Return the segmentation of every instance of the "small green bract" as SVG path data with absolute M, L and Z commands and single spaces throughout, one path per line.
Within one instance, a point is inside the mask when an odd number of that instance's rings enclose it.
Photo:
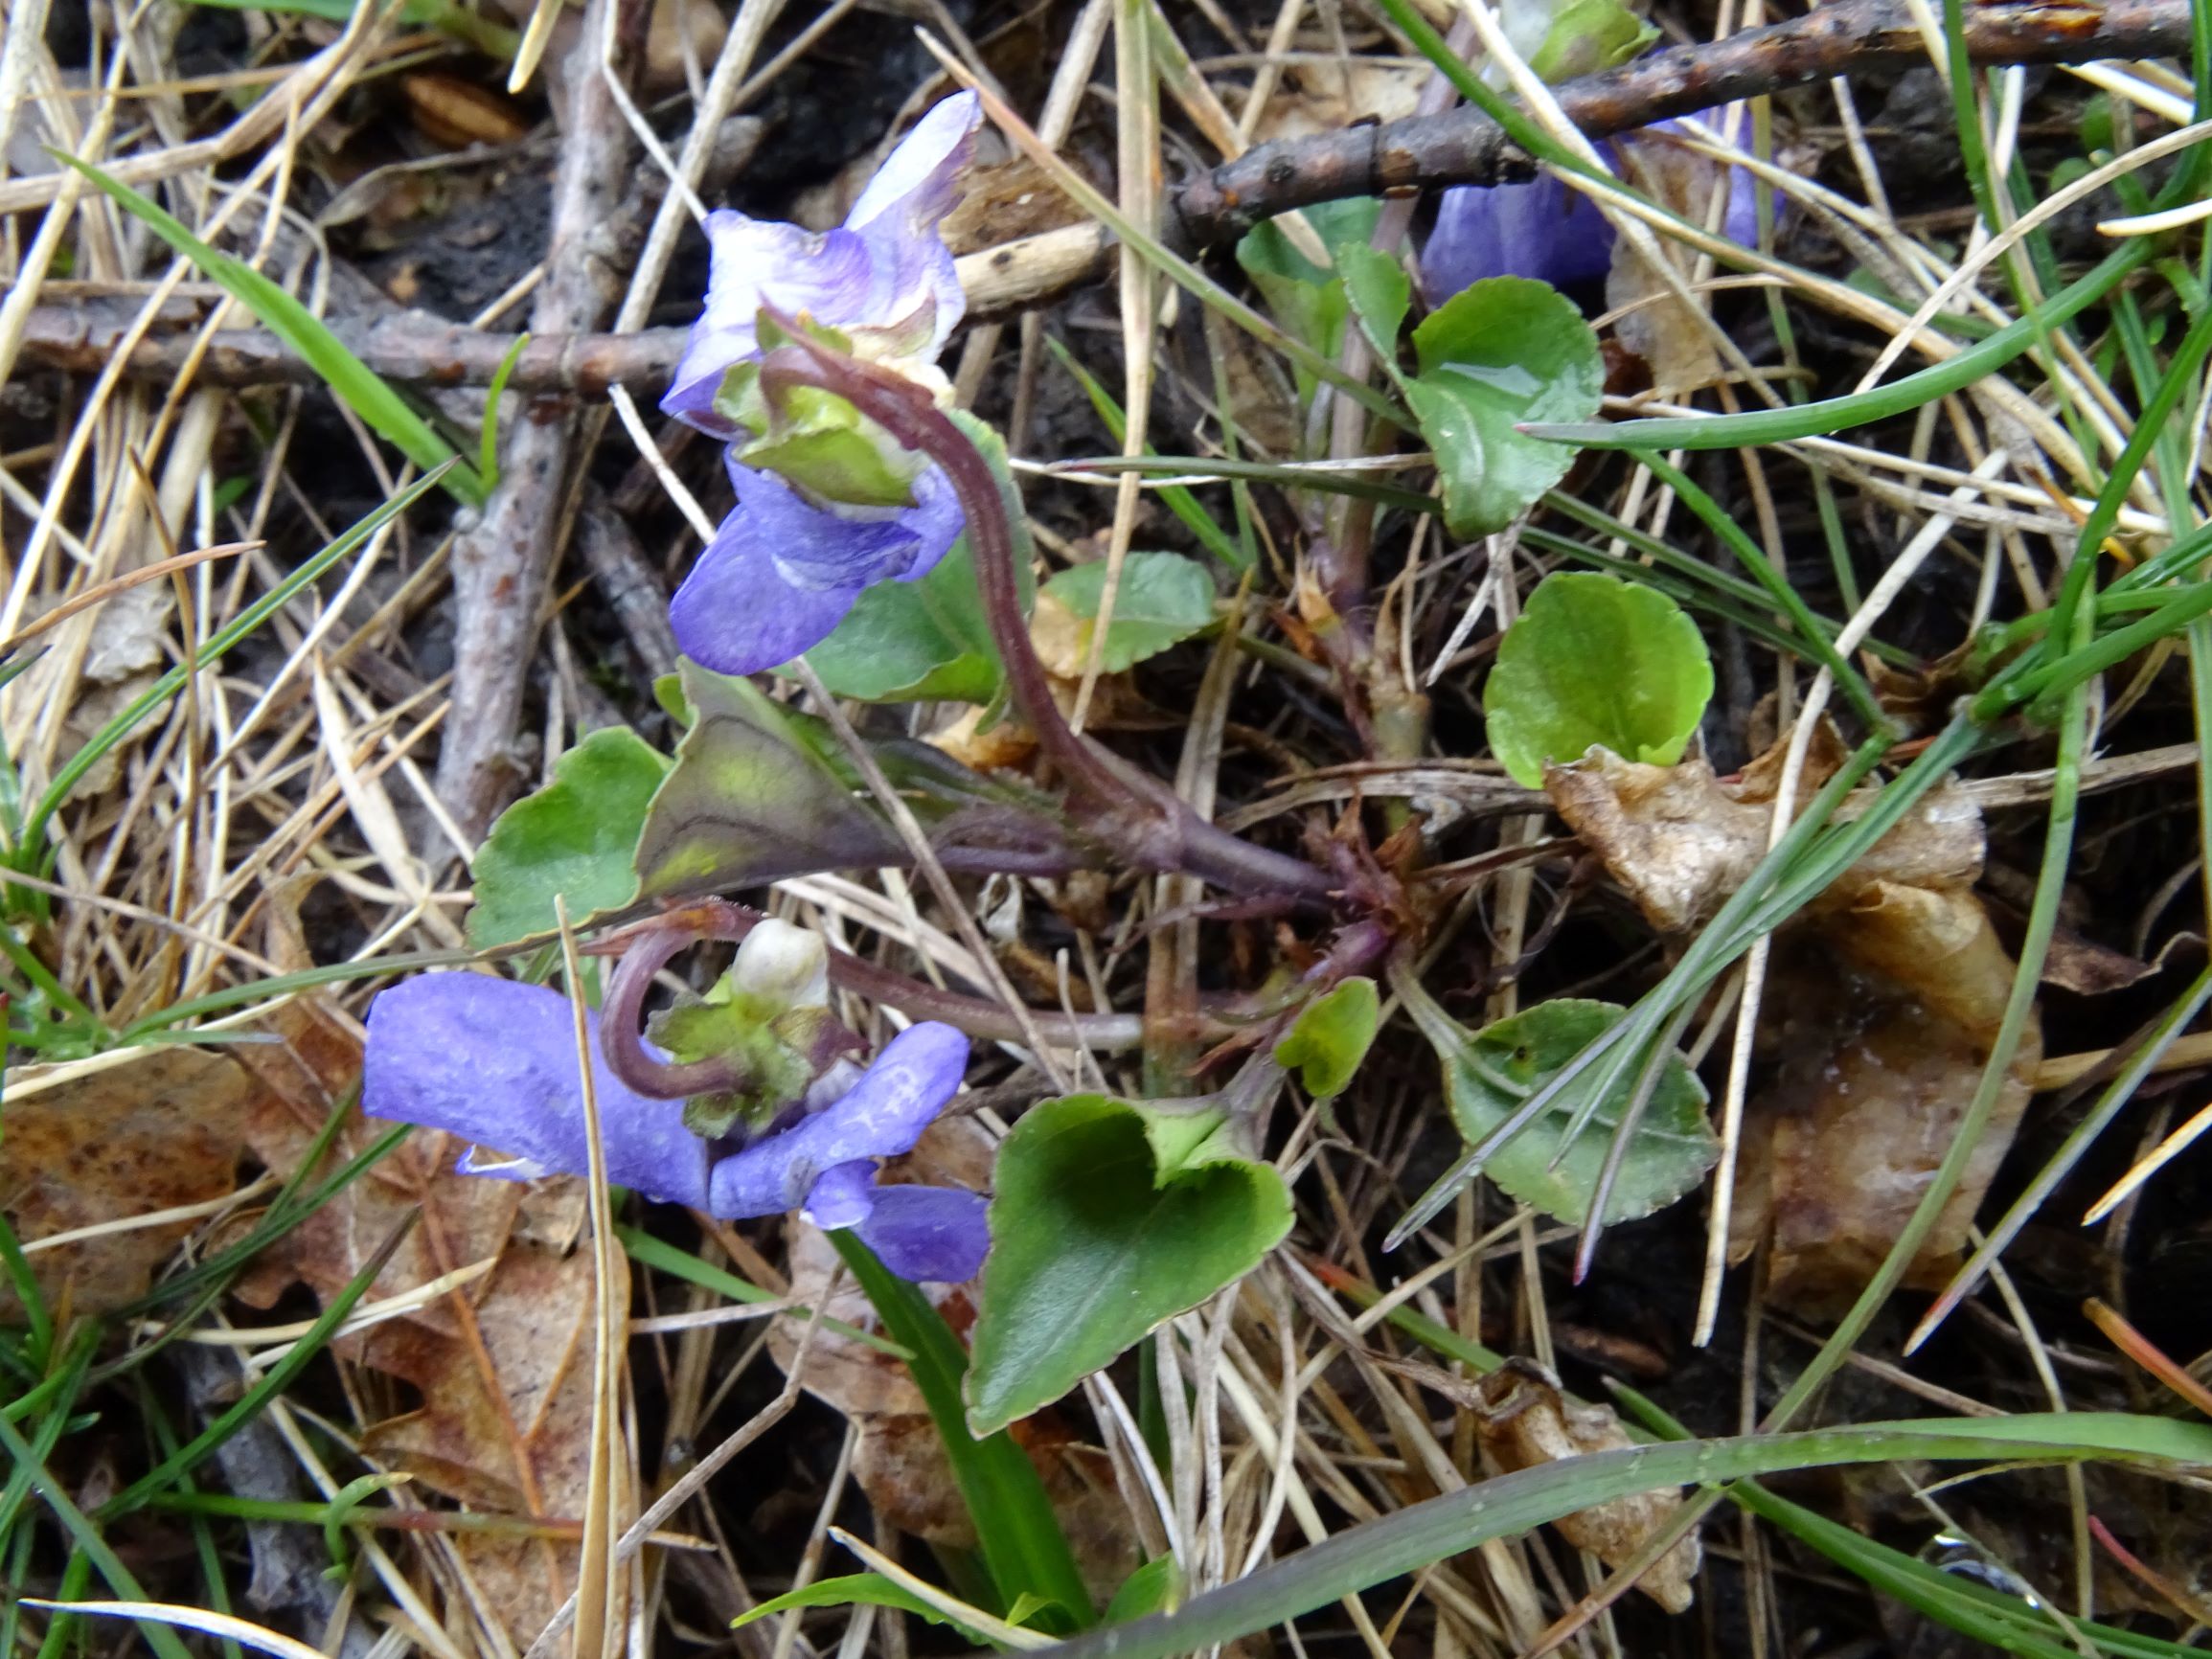
M 1707 648 L 1694 622 L 1665 594 L 1601 574 L 1554 573 L 1534 589 L 1519 619 L 1507 630 L 1483 695 L 1492 753 L 1517 783 L 1540 788 L 1547 764 L 1572 763 L 1596 744 L 1632 761 L 1670 765 L 1680 759 L 1713 694 L 1713 675 Z

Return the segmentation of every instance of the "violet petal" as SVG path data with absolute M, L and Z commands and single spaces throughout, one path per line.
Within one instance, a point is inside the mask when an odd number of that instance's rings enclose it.
M 821 1173 L 807 1196 L 801 1213 L 809 1222 L 826 1231 L 853 1227 L 866 1220 L 875 1208 L 878 1164 L 873 1159 L 862 1159 L 834 1166 Z
M 843 531 L 842 521 L 809 505 L 777 477 L 732 466 L 732 478 L 743 477 L 738 505 L 725 519 L 671 601 L 670 621 L 682 653 L 718 673 L 740 675 L 770 669 L 799 656 L 833 631 L 865 583 L 839 588 L 796 586 L 785 573 L 776 555 L 791 535 L 817 534 L 816 522 L 826 520 L 833 535 Z
M 934 358 L 966 311 L 954 260 L 939 234 L 940 223 L 957 202 L 959 174 L 972 161 L 981 112 L 977 94 L 967 91 L 935 105 L 899 146 L 864 190 L 846 219 L 846 227 L 866 239 L 889 298 L 883 323 L 908 317 L 925 301 L 933 309 L 927 345 L 917 353 Z
M 869 584 L 884 579 L 915 580 L 931 570 L 958 537 L 966 523 L 958 497 L 942 469 L 932 465 L 915 479 L 913 507 L 884 510 L 817 508 L 771 475 L 758 474 L 783 489 L 785 497 L 769 508 L 779 518 L 770 534 L 780 570 L 795 587 L 832 588 Z M 740 489 L 745 508 L 755 511 L 769 507 L 768 491 L 748 484 Z
M 959 1087 L 969 1054 L 969 1038 L 946 1025 L 924 1021 L 895 1037 L 849 1092 L 825 1109 L 718 1162 L 710 1179 L 710 1209 L 718 1217 L 734 1219 L 775 1214 L 800 1207 L 825 1172 L 855 1161 L 894 1156 L 909 1150 Z
M 724 375 L 733 365 L 759 354 L 757 319 L 764 303 L 788 314 L 805 313 L 830 326 L 875 321 L 892 308 L 886 274 L 878 269 L 879 256 L 867 239 L 842 229 L 817 235 L 786 222 L 756 220 L 727 208 L 710 213 L 706 224 L 712 256 L 707 299 L 661 404 L 663 411 L 724 441 L 737 436 L 737 427 L 713 408 Z
M 990 1243 L 987 1222 L 988 1202 L 981 1195 L 961 1190 L 914 1185 L 877 1187 L 874 1205 L 866 1218 L 855 1224 L 855 1232 L 891 1271 L 909 1280 L 959 1284 L 974 1278 L 981 1270 Z
M 661 406 L 664 411 L 725 442 L 737 436 L 735 425 L 714 409 L 714 399 L 729 368 L 759 353 L 757 318 L 764 304 L 833 329 L 911 330 L 911 352 L 933 360 L 965 311 L 954 261 L 939 236 L 939 224 L 958 200 L 958 175 L 972 158 L 980 103 L 971 91 L 943 101 L 927 113 L 866 186 L 843 227 L 823 234 L 718 209 L 705 221 L 712 254 L 708 296 Z
M 972 160 L 981 114 L 980 96 L 971 89 L 943 100 L 925 113 L 875 173 L 848 213 L 845 222 L 848 229 L 862 230 L 881 219 L 894 219 L 911 237 L 934 233 L 945 216 L 959 202 L 958 174 Z
M 472 1153 L 463 1161 L 467 1171 L 520 1180 L 540 1173 L 584 1173 L 588 1167 L 587 1142 L 571 1007 L 566 997 L 549 989 L 470 973 L 423 973 L 381 992 L 370 1006 L 362 1091 L 363 1109 L 370 1115 L 444 1130 L 508 1156 L 506 1163 Z M 657 1200 L 702 1207 L 707 1195 L 707 1148 L 683 1125 L 681 1102 L 638 1096 L 615 1078 L 599 1054 L 592 1016 L 592 1069 L 608 1180 Z
M 1440 201 L 1436 222 L 1421 256 L 1424 295 L 1433 308 L 1481 280 L 1501 276 L 1529 277 L 1562 286 L 1602 279 L 1609 267 L 1614 230 L 1590 199 L 1547 171 L 1528 182 L 1489 187 L 1459 187 L 1447 191 Z

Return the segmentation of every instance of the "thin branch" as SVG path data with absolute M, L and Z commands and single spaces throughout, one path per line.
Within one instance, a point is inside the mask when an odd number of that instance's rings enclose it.
M 1259 220 L 1292 209 L 1348 197 L 1528 178 L 1534 165 L 1479 111 L 1464 109 L 1263 145 L 1169 192 L 1166 230 L 1179 245 L 1201 250 L 1233 240 Z M 1555 87 L 1561 107 L 1585 135 L 1598 138 L 1784 88 L 1925 64 L 1927 51 L 1906 0 L 1836 0 L 1807 16 L 1739 33 L 1720 41 L 1673 49 Z M 2185 52 L 2190 17 L 2186 0 L 2113 0 L 2104 7 L 2052 0 L 1997 0 L 1966 8 L 1968 55 L 1979 66 L 2130 60 Z M 1077 225 L 969 255 L 958 262 L 972 319 L 1006 315 L 1105 275 L 1112 239 L 1101 225 Z M 569 391 L 595 398 L 616 382 L 643 391 L 663 382 L 683 351 L 684 330 L 665 329 L 622 335 L 540 330 L 519 362 L 511 385 L 523 393 Z M 513 339 L 411 313 L 365 327 L 334 325 L 359 356 L 388 380 L 441 387 L 486 385 Z M 34 309 L 20 352 L 23 362 L 78 374 L 98 373 L 112 355 L 125 329 L 60 306 Z M 267 333 L 221 331 L 195 375 L 199 385 L 314 384 L 314 372 Z M 133 379 L 173 380 L 194 350 L 186 336 L 149 337 L 134 349 L 125 372 Z
M 520 780 L 511 757 L 545 594 L 559 549 L 564 511 L 572 504 L 575 418 L 569 398 L 545 394 L 524 399 L 505 430 L 499 481 L 480 516 L 455 539 L 451 563 L 456 610 L 453 712 L 443 732 L 436 788 L 467 835 L 481 836 Z M 533 327 L 554 335 L 592 329 L 613 309 L 623 286 L 617 253 L 604 239 L 628 176 L 629 137 L 608 70 L 597 52 L 606 8 L 617 8 L 618 32 L 641 46 L 646 9 L 636 0 L 590 0 L 568 66 L 568 124 L 556 178 L 545 278 L 535 302 Z

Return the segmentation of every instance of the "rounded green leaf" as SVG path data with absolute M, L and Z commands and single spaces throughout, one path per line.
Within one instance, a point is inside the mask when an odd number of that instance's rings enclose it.
M 1546 764 L 1574 762 L 1595 744 L 1633 761 L 1669 765 L 1679 760 L 1713 693 L 1710 654 L 1695 624 L 1672 599 L 1657 590 L 1597 573 L 1554 573 L 1539 584 L 1502 641 L 1484 695 L 1491 751 L 1515 780 L 1530 787 L 1541 787 Z
M 1116 673 L 1198 633 L 1215 620 L 1216 593 L 1213 580 L 1202 566 L 1180 555 L 1163 552 L 1131 552 L 1126 557 L 1101 655 L 1102 669 Z M 1060 571 L 1042 584 L 1039 597 L 1061 606 L 1076 622 L 1073 655 L 1086 660 L 1103 596 L 1106 564 L 1096 560 Z
M 988 703 L 997 691 L 1004 672 L 982 608 L 967 540 L 964 536 L 928 574 L 913 581 L 885 580 L 864 589 L 834 631 L 805 655 L 831 693 L 871 702 L 939 700 Z
M 1378 1032 L 1380 999 L 1375 982 L 1367 977 L 1350 978 L 1303 1010 L 1291 1029 L 1276 1045 L 1273 1058 L 1287 1069 L 1297 1069 L 1308 1094 L 1320 1098 L 1340 1094 L 1355 1075 Z
M 1625 1012 L 1618 1005 L 1585 999 L 1552 999 L 1438 1049 L 1449 1108 L 1470 1146 L 1480 1142 Z M 1690 1193 L 1718 1159 L 1718 1143 L 1705 1118 L 1705 1087 L 1678 1056 L 1670 1056 L 1636 1129 L 1606 1208 L 1605 1221 L 1614 1223 L 1642 1217 Z M 1559 1139 L 1585 1098 L 1571 1089 L 1493 1156 L 1482 1170 L 1508 1195 L 1562 1221 L 1584 1223 L 1613 1135 L 1637 1080 L 1625 1077 L 1561 1159 Z
M 1574 305 L 1546 284 L 1526 278 L 1497 277 L 1475 283 L 1424 319 L 1413 333 L 1420 373 L 1403 389 L 1436 459 L 1447 522 L 1453 534 L 1467 537 L 1499 531 L 1564 476 L 1576 451 L 1566 445 L 1521 435 L 1518 421 L 1591 420 L 1601 405 L 1603 367 L 1596 336 Z
M 1288 1189 L 1273 1167 L 1240 1156 L 1219 1110 L 1166 1111 L 1099 1095 L 1078 1095 L 1042 1102 L 1019 1120 L 1000 1149 L 990 1214 L 992 1248 L 985 1266 L 966 1394 L 970 1432 L 987 1434 L 1049 1403 L 1107 1364 L 1161 1322 L 1196 1306 L 1255 1266 L 1289 1230 L 1293 1213 Z
M 579 925 L 594 914 L 628 904 L 639 887 L 632 862 L 649 807 L 672 763 L 626 727 L 596 730 L 555 761 L 553 783 L 512 806 L 495 822 L 471 867 L 476 901 L 466 921 L 469 944 L 483 949 L 556 929 L 555 896 L 564 898 L 570 922 Z

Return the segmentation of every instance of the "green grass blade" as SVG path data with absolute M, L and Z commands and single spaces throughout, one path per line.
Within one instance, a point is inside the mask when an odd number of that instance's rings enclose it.
M 966 1350 L 918 1287 L 889 1272 L 848 1229 L 828 1234 L 894 1338 L 914 1353 L 909 1367 L 943 1439 L 980 1541 L 981 1551 L 1003 1602 L 995 1611 L 1004 1615 L 1025 1593 L 1052 1603 L 1064 1614 L 1064 1626 L 1085 1627 L 1096 1623 L 1096 1611 L 1039 1478 L 1027 1456 L 1003 1430 L 978 1441 L 968 1432 L 962 1384 L 969 1364 Z
M 520 355 L 532 337 L 526 331 L 518 334 L 497 366 L 487 391 L 480 439 L 478 472 L 487 489 L 496 486 L 498 478 L 497 444 L 499 430 L 498 412 L 501 398 Z
M 1224 457 L 1128 457 L 1108 456 L 1060 462 L 1045 470 L 1048 475 L 1072 472 L 1112 473 L 1131 470 L 1143 475 L 1202 474 L 1221 479 L 1269 484 L 1289 490 L 1309 490 L 1348 495 L 1418 513 L 1435 512 L 1439 505 L 1432 495 L 1376 481 L 1372 474 L 1331 470 L 1321 466 L 1279 464 Z
M 98 1529 L 70 1498 L 66 1486 L 51 1474 L 11 1423 L 0 1418 L 0 1451 L 28 1471 L 29 1484 L 41 1495 L 83 1557 L 96 1568 L 120 1599 L 137 1602 L 152 1601 L 102 1536 Z M 194 1659 L 182 1642 L 168 1626 L 152 1622 L 141 1622 L 138 1629 L 159 1659 Z M 62 1600 L 73 1599 L 65 1577 Z
M 169 1027 L 328 985 L 493 961 L 517 953 L 506 945 L 488 951 L 447 949 L 402 953 L 330 965 L 240 984 L 159 1010 L 123 1029 L 118 1037 L 122 1044 L 144 1042 L 170 1035 Z M 203 1041 L 196 1033 L 175 1033 L 173 1040 Z M 212 1040 L 220 1034 L 209 1034 L 205 1040 Z
M 740 1302 L 754 1305 L 784 1300 L 775 1294 L 632 1226 L 618 1225 L 614 1231 L 631 1259 L 643 1266 L 662 1272 Z M 824 1317 L 823 1328 L 903 1362 L 912 1359 L 911 1352 L 901 1345 L 834 1319 Z M 810 1308 L 793 1306 L 783 1310 L 783 1316 L 804 1321 L 812 1317 Z
M 304 1335 L 247 1390 L 198 1435 L 100 1507 L 95 1517 L 105 1520 L 130 1511 L 213 1453 L 272 1400 L 307 1364 L 318 1356 L 383 1269 L 421 1214 L 410 1211 Z
M 1814 660 L 1829 670 L 1839 689 L 1871 731 L 1888 727 L 1888 716 L 1858 670 L 1837 652 L 1808 605 L 1765 552 L 1707 492 L 1658 453 L 1638 451 L 1634 458 L 1676 491 L 1676 496 L 1714 533 L 1746 569 L 1776 608 L 1792 621 Z
M 2018 358 L 2043 334 L 2062 326 L 2102 300 L 2151 256 L 2150 238 L 2136 238 L 2048 300 L 2034 316 L 2020 318 L 1939 363 L 1868 391 L 1804 404 L 1730 416 L 1656 418 L 1616 422 L 1531 423 L 1518 428 L 1528 435 L 1586 447 L 1702 450 L 1757 446 L 1833 433 L 1902 414 L 1959 390 Z
M 1162 502 L 1208 550 L 1238 573 L 1250 568 L 1253 560 L 1244 548 L 1223 531 L 1187 487 L 1159 485 L 1155 490 Z M 1079 383 L 1116 443 L 1125 440 L 1126 422 L 1120 404 L 1103 385 L 1084 369 L 1060 340 L 1046 333 L 1045 344 L 1065 371 Z M 1146 458 L 1158 458 L 1158 450 L 1148 443 L 1145 448 Z
M 348 349 L 326 325 L 284 288 L 250 266 L 209 246 L 149 198 L 81 159 L 52 149 L 47 152 L 89 180 L 224 288 L 302 358 L 371 427 L 426 471 L 457 460 L 453 449 L 403 398 Z M 445 481 L 448 491 L 467 506 L 483 506 L 488 493 L 484 480 L 465 464 L 458 464 Z
M 1789 1434 L 1678 1443 L 1586 1455 L 1504 1475 L 1356 1526 L 1192 1602 L 1179 1611 L 1105 1629 L 1043 1650 L 1054 1659 L 1168 1659 L 1266 1629 L 1493 1540 L 1514 1535 L 1600 1503 L 1664 1487 L 1703 1486 L 1796 1468 L 1901 1461 L 2075 1461 L 2097 1458 L 2199 1465 L 2212 1458 L 2212 1426 L 2119 1413 L 2055 1413 L 1983 1420 L 1904 1421 Z

